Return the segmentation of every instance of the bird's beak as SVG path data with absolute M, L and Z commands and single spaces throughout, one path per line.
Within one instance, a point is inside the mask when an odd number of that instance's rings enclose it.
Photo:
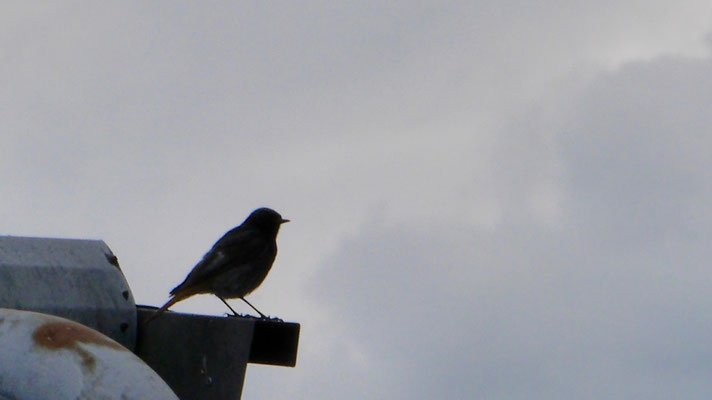
M 286 219 L 282 219 L 280 222 L 280 224 L 287 223 L 291 221 L 287 219 Z

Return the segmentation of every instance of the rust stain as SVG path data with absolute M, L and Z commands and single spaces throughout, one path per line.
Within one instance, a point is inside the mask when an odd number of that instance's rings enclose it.
M 96 360 L 90 353 L 85 350 L 78 347 L 73 348 L 80 357 L 81 357 L 82 361 L 82 366 L 84 369 L 91 370 L 89 371 L 94 370 L 96 364 Z
M 44 324 L 37 329 L 33 335 L 33 339 L 36 345 L 50 349 L 76 349 L 77 343 L 85 343 L 108 347 L 113 349 L 127 351 L 124 347 L 104 337 L 96 331 L 77 323 L 63 321 L 59 322 L 52 322 Z

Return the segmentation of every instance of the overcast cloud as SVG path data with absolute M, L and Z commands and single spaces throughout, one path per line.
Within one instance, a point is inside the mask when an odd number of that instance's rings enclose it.
M 390 2 L 313 2 L 297 4 L 157 2 L 106 5 L 78 2 L 55 5 L 7 3 L 0 7 L 2 95 L 0 99 L 0 234 L 102 238 L 116 252 L 138 303 L 160 305 L 212 243 L 256 207 L 271 206 L 293 221 L 279 232 L 280 253 L 268 280 L 250 299 L 263 311 L 303 325 L 297 368 L 249 366 L 243 398 L 670 399 L 708 399 L 712 393 L 712 316 L 712 281 L 709 271 L 712 205 L 712 64 L 710 42 L 712 7 L 707 1 L 659 2 Z M 175 306 L 176 311 L 221 314 L 225 308 L 215 297 L 200 296 Z

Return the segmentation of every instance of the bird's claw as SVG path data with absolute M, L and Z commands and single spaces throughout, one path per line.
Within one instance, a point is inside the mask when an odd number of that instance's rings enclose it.
M 224 316 L 230 318 L 254 318 L 251 316 L 246 314 L 242 315 L 244 314 L 233 313 L 235 314 L 225 312 L 227 313 L 224 313 Z
M 284 322 L 284 320 L 278 317 L 266 316 L 260 319 L 276 322 Z
M 260 316 L 260 317 L 247 314 L 238 314 L 224 313 L 224 316 L 230 318 L 243 318 L 261 320 L 276 322 L 284 322 L 284 320 L 278 317 L 274 317 L 266 315 Z

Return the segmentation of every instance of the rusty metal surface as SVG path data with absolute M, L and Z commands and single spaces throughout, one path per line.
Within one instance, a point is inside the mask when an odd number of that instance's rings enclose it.
M 118 266 L 118 261 L 106 244 L 99 240 L 58 239 L 0 236 L 0 307 L 33 311 L 65 317 L 91 327 L 107 335 L 130 349 L 134 349 L 136 334 L 136 312 L 134 300 L 128 285 Z
M 19 400 L 41 400 L 45 399 L 68 400 L 90 399 L 121 400 L 154 399 L 159 400 L 178 399 L 155 372 L 130 351 L 106 336 L 85 326 L 63 318 L 32 312 L 0 308 L 0 399 L 5 398 Z

